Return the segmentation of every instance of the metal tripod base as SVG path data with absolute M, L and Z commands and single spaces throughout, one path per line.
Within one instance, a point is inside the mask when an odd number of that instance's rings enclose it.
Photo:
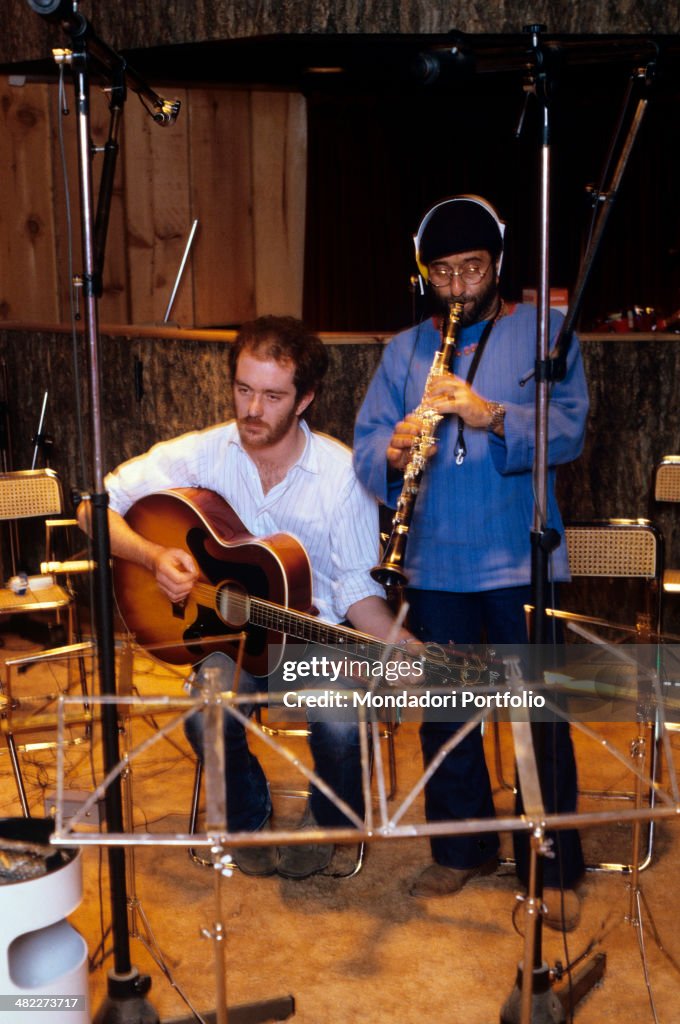
M 265 1022 L 286 1020 L 295 1013 L 294 997 L 290 995 L 252 1003 L 242 1004 L 229 1008 L 228 1013 L 229 1024 L 265 1024 Z M 196 1017 L 192 1015 L 165 1021 L 165 1024 L 195 1024 Z M 201 1019 L 207 1024 L 217 1024 L 217 1017 L 215 1012 L 201 1014 Z
M 554 988 L 550 988 L 549 971 L 544 963 L 539 971 L 534 971 L 534 990 L 530 1020 L 530 1024 L 548 1024 L 565 1021 L 578 1004 L 603 978 L 606 967 L 606 954 L 598 953 L 591 958 L 565 982 Z M 500 1024 L 521 1024 L 521 994 L 523 973 L 521 964 L 518 969 L 515 986 L 501 1013 Z
M 145 998 L 152 982 L 149 976 L 140 974 L 134 967 L 128 976 L 121 976 L 112 971 L 108 974 L 108 994 L 93 1019 L 93 1024 L 160 1024 L 160 1018 L 152 1006 Z
M 540 968 L 534 968 L 533 973 L 530 1024 L 563 1024 L 566 1020 L 566 1014 L 563 1006 L 551 988 L 548 964 L 543 963 Z M 515 985 L 501 1012 L 500 1024 L 522 1024 L 522 1016 L 521 1012 L 522 1002 L 523 970 L 521 963 L 518 968 Z
M 572 973 L 571 979 L 568 978 L 555 987 L 555 993 L 569 1016 L 578 1003 L 603 979 L 606 967 L 606 954 L 602 952 L 594 955 L 577 971 Z

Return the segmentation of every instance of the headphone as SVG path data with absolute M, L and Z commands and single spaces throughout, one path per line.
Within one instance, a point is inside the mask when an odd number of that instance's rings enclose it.
M 420 250 L 423 234 L 430 220 L 437 210 L 451 203 L 462 201 L 474 203 L 480 207 L 491 216 L 498 228 L 501 240 L 501 250 L 497 259 L 496 273 L 500 273 L 503 257 L 503 242 L 506 226 L 492 205 L 482 198 L 472 194 L 464 194 L 445 199 L 434 205 L 425 215 L 416 233 L 413 237 L 416 263 L 422 280 L 429 283 L 429 271 L 427 266 L 421 259 Z

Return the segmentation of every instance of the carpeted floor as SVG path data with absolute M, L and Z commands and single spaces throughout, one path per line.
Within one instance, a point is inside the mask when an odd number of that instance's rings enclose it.
M 293 994 L 298 1024 L 344 1022 L 417 1024 L 494 1024 L 511 989 L 523 950 L 521 907 L 515 918 L 517 884 L 511 866 L 501 867 L 496 875 L 471 882 L 458 896 L 423 902 L 408 896 L 409 881 L 429 859 L 428 840 L 418 836 L 407 839 L 382 839 L 369 844 L 362 870 L 353 878 L 316 877 L 299 883 L 278 878 L 254 879 L 237 873 L 221 882 L 221 911 L 215 906 L 216 872 L 192 863 L 185 848 L 148 844 L 128 860 L 127 887 L 132 909 L 129 932 L 133 965 L 153 979 L 148 999 L 162 1020 L 193 1019 L 180 991 L 198 1011 L 209 1011 L 216 1006 L 214 942 L 200 934 L 221 919 L 225 928 L 227 999 L 229 1005 Z M 668 957 L 679 959 L 677 877 L 680 866 L 680 837 L 674 820 L 657 825 L 651 866 L 639 876 L 646 906 L 642 929 L 629 919 L 628 879 L 616 873 L 588 873 L 583 886 L 582 920 L 577 930 L 565 937 L 543 929 L 543 954 L 550 966 L 570 961 L 588 949 L 607 954 L 605 979 L 577 1008 L 575 1018 L 583 1024 L 631 1024 L 654 1019 L 639 950 L 639 937 L 645 940 L 650 987 L 660 1024 L 680 1022 L 677 997 L 680 975 Z M 136 758 L 123 794 L 131 799 L 135 830 L 166 836 L 186 831 L 194 774 L 194 760 L 181 733 L 173 733 Z M 106 850 L 83 848 L 84 899 L 72 918 L 98 962 L 91 975 L 90 998 L 93 1011 L 103 1003 L 110 956 L 101 965 L 100 942 L 110 954 L 111 935 L 101 936 L 110 915 Z M 630 787 L 624 768 L 604 754 L 601 746 L 577 735 L 576 743 L 582 789 Z M 21 761 L 33 813 L 41 814 L 55 787 L 56 763 L 53 749 L 23 753 Z M 583 834 L 588 862 L 630 860 L 631 827 L 611 822 Z M 421 773 L 416 726 L 405 722 L 397 732 L 398 800 L 408 792 Z M 66 785 L 70 790 L 91 790 L 92 764 L 100 766 L 100 745 L 86 743 L 66 749 Z M 132 682 L 139 692 L 181 694 L 181 681 L 156 663 L 137 658 Z M 33 669 L 15 681 L 15 692 L 48 693 L 64 685 L 64 669 Z M 6 751 L 0 746 L 0 817 L 18 815 L 20 808 Z M 157 719 L 136 716 L 129 720 L 121 744 L 132 749 L 152 736 Z M 290 766 L 263 749 L 262 755 L 274 787 L 298 785 Z M 510 813 L 513 795 L 499 781 L 493 729 L 487 732 L 489 761 L 497 782 L 498 813 Z M 302 800 L 281 795 L 275 799 L 279 822 L 289 822 L 302 812 Z M 637 727 L 623 724 L 608 727 L 607 737 L 626 752 Z M 501 727 L 502 775 L 512 777 L 512 759 L 506 727 Z M 626 807 L 627 803 L 583 796 L 582 809 Z M 342 847 L 336 855 L 335 867 L 346 868 L 356 848 Z M 31 645 L 6 635 L 5 656 Z M 421 800 L 408 811 L 408 821 L 423 821 Z M 305 740 L 290 741 L 296 756 L 307 757 Z M 676 751 L 680 740 L 674 732 L 669 740 Z

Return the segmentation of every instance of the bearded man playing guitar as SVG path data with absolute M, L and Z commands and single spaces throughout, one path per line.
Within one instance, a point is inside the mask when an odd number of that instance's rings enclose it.
M 217 595 L 218 616 L 186 629 L 192 618 L 206 611 L 193 597 L 215 564 L 215 545 L 203 523 L 223 498 L 232 508 L 215 512 L 221 537 L 250 536 L 257 561 L 265 547 L 256 539 L 290 534 L 302 544 L 302 575 L 310 569 L 314 608 L 302 608 L 304 621 L 347 624 L 370 637 L 394 640 L 394 618 L 369 570 L 378 562 L 379 532 L 377 506 L 354 475 L 351 452 L 337 440 L 310 430 L 304 417 L 320 388 L 329 361 L 323 343 L 294 318 L 268 316 L 243 325 L 229 353 L 235 420 L 155 445 L 149 452 L 118 467 L 104 482 L 108 493 L 111 548 L 119 570 L 115 591 L 121 604 L 121 589 L 141 611 L 136 623 L 122 610 L 128 626 L 144 642 L 144 618 L 157 616 L 158 640 L 167 631 L 178 628 L 177 647 L 167 659 L 185 663 L 206 656 L 199 644 L 183 645 L 187 637 L 226 632 L 220 609 L 233 599 Z M 260 764 L 248 748 L 245 728 L 225 713 L 225 748 L 228 825 L 230 831 L 255 831 L 267 827 L 272 807 L 267 782 Z M 355 721 L 335 721 L 328 715 L 310 723 L 310 744 L 317 774 L 359 815 L 363 816 L 358 729 Z M 311 844 L 241 847 L 233 852 L 237 865 L 248 874 L 303 878 L 324 870 L 331 861 L 333 846 Z M 310 826 L 347 826 L 347 817 L 314 786 L 304 820 Z M 259 630 L 249 639 L 251 663 L 257 675 L 268 675 L 268 634 Z M 202 748 L 202 716 L 196 712 L 187 722 L 187 735 L 200 757 Z M 269 571 L 268 564 L 243 570 L 244 591 Z M 248 672 L 240 672 L 239 692 L 262 689 Z M 277 567 L 289 556 L 290 535 L 272 558 Z M 274 600 L 287 604 L 288 582 L 274 585 Z M 234 673 L 227 651 L 207 654 L 211 662 L 218 659 Z M 411 641 L 412 635 L 400 627 L 395 640 Z M 80 525 L 87 525 L 87 503 L 79 509 Z M 185 494 L 190 505 L 192 521 L 184 522 Z M 179 512 L 177 527 L 171 524 L 175 502 Z

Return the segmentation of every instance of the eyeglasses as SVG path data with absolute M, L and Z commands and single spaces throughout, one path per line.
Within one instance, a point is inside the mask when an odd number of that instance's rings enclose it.
M 439 288 L 450 285 L 454 277 L 460 277 L 466 285 L 474 285 L 480 282 L 490 270 L 491 263 L 484 264 L 477 260 L 470 260 L 462 265 L 460 269 L 456 270 L 446 264 L 432 264 L 429 268 L 429 280 L 434 287 Z

